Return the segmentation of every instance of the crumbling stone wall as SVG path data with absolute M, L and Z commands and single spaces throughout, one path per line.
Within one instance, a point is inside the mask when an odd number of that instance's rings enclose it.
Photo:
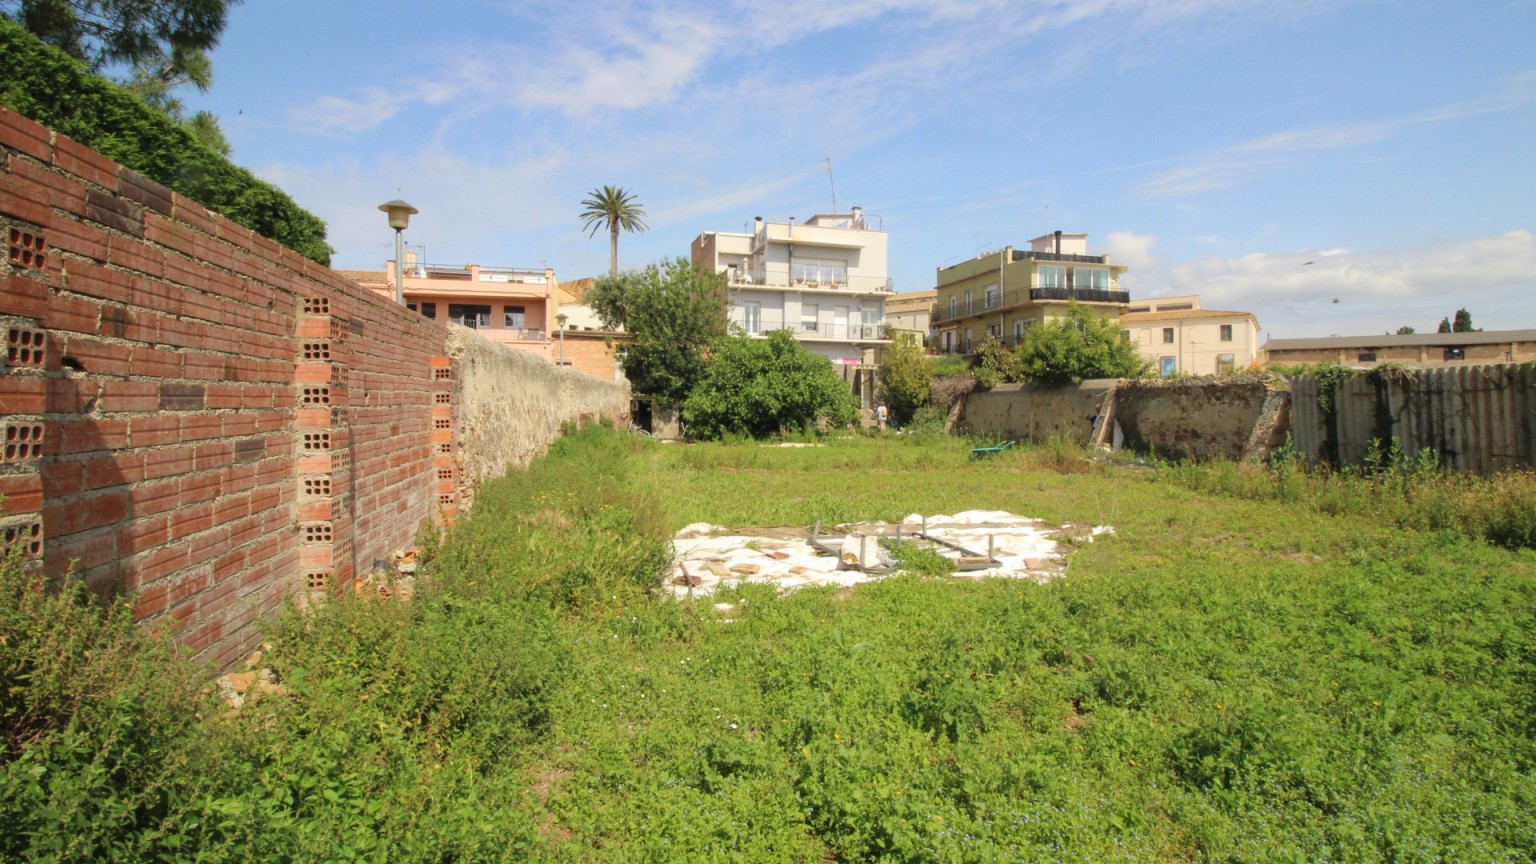
M 1055 433 L 1085 441 L 1092 439 L 1094 418 L 1102 415 L 1122 429 L 1125 447 L 1172 459 L 1198 459 L 1221 457 L 1237 460 L 1266 457 L 1271 449 L 1282 444 L 1289 427 L 1289 393 L 1282 379 L 1261 377 L 1209 378 L 1178 379 L 1096 380 L 1069 387 L 1041 388 L 1019 384 L 1004 384 L 987 391 L 974 392 L 965 397 L 961 429 L 975 436 L 1040 442 Z
M 1114 390 L 1113 417 L 1123 430 L 1125 447 L 1170 459 L 1204 459 L 1219 457 L 1235 460 L 1266 457 L 1271 449 L 1281 444 L 1289 428 L 1288 393 L 1283 380 L 1276 377 L 1245 376 L 1174 379 L 1143 379 L 1122 381 Z
M 628 384 L 602 380 L 567 367 L 557 367 L 533 355 L 493 343 L 458 325 L 451 325 L 446 351 L 454 369 L 453 449 L 460 509 L 471 506 L 474 487 L 481 479 L 503 475 L 509 467 L 523 466 L 544 453 L 567 421 L 590 422 L 605 419 L 622 428 L 628 428 L 631 393 Z

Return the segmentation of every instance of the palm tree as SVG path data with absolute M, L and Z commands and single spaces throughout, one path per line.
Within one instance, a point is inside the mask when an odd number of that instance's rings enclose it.
M 594 235 L 599 228 L 605 227 L 609 230 L 611 245 L 611 276 L 617 278 L 617 247 L 620 230 L 644 232 L 648 228 L 643 220 L 646 211 L 637 202 L 633 193 L 621 187 L 606 185 L 600 189 L 596 189 L 580 203 L 586 208 L 581 214 L 584 228 L 590 228 L 589 237 Z

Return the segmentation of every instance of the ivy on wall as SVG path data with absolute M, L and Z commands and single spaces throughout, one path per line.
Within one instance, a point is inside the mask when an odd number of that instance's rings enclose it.
M 333 250 L 326 241 L 326 223 L 297 205 L 287 194 L 199 143 L 194 137 L 169 118 L 110 81 L 89 71 L 83 63 L 44 43 L 20 26 L 0 17 L 0 103 L 116 161 L 238 223 L 327 267 Z

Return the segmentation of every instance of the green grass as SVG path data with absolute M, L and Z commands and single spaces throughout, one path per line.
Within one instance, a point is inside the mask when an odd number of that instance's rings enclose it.
M 1471 526 L 1407 527 L 1373 509 L 1327 511 L 1303 493 L 1290 500 L 1237 492 L 1262 481 L 1223 466 L 1150 472 L 1090 463 L 1068 447 L 1021 448 L 972 463 L 969 442 L 941 437 L 831 438 L 824 447 L 779 448 L 748 443 L 665 447 L 594 429 L 561 442 L 549 458 L 488 486 L 428 566 L 433 574 L 412 606 L 343 601 L 275 627 L 273 661 L 294 694 L 182 733 L 197 770 L 164 787 L 159 806 L 88 826 L 141 858 L 622 861 L 1530 861 L 1536 858 L 1536 553 L 1478 541 Z M 1068 576 L 1049 584 L 909 575 L 849 590 L 809 589 L 784 598 L 754 585 L 691 604 L 649 596 L 669 532 L 686 523 L 799 525 L 998 508 L 1059 523 L 1113 524 L 1117 535 L 1075 548 Z M 77 834 L 61 814 L 17 812 L 13 837 Z

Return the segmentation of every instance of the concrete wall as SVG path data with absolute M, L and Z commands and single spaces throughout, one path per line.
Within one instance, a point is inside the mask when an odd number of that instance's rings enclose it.
M 958 427 L 965 433 L 981 437 L 1040 442 L 1055 434 L 1087 441 L 1092 433 L 1092 419 L 1098 414 L 1106 392 L 1114 385 L 1114 381 L 1094 381 L 1076 387 L 1040 388 L 1022 384 L 1001 384 L 988 391 L 976 391 L 966 395 Z
M 0 417 L 7 442 L 0 468 L 0 529 L 7 544 L 22 546 L 35 568 L 54 578 L 72 572 L 96 589 L 131 591 L 141 620 L 168 621 L 177 639 L 219 667 L 244 655 L 260 638 L 258 620 L 292 596 L 344 586 L 374 561 L 411 542 L 421 520 L 456 513 L 463 462 L 477 477 L 497 472 L 498 460 L 519 465 L 548 442 L 561 417 L 596 416 L 610 403 L 612 386 L 581 376 L 549 379 L 498 419 L 522 428 L 510 448 L 456 432 L 454 416 L 481 417 L 480 389 L 458 383 L 467 372 L 478 382 L 491 361 L 470 368 L 447 355 L 448 330 L 6 109 L 0 111 L 0 326 L 8 349 L 0 381 Z M 529 366 L 511 388 L 538 379 Z

